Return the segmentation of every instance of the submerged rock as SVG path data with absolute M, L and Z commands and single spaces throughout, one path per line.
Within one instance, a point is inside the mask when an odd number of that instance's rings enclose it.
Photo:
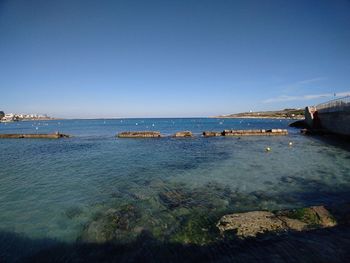
M 172 189 L 174 190 L 166 191 L 159 193 L 159 197 L 163 204 L 169 208 L 172 209 L 182 206 L 188 206 L 192 201 L 192 200 L 188 193 L 183 190 L 179 189 Z
M 107 241 L 116 240 L 122 240 L 127 241 L 139 234 L 141 228 L 137 225 L 140 215 L 135 206 L 131 205 L 125 205 L 118 209 L 114 209 L 112 208 L 103 213 L 98 215 L 95 220 L 89 223 L 85 228 L 82 234 L 81 239 L 86 242 L 91 242 L 102 243 Z
M 310 207 L 290 210 L 284 210 L 273 213 L 266 211 L 257 211 L 231 214 L 223 216 L 219 221 L 217 225 L 221 233 L 230 230 L 236 231 L 236 235 L 241 238 L 252 237 L 268 232 L 295 231 L 300 231 L 318 228 L 334 227 L 337 224 L 334 218 L 324 206 L 314 206 Z
M 215 214 L 209 214 L 205 211 L 196 209 L 186 216 L 182 221 L 180 227 L 176 229 L 174 233 L 171 238 L 172 243 L 173 242 L 185 244 L 192 244 L 203 245 L 211 243 L 216 241 L 220 237 L 219 232 L 214 223 L 218 218 Z
M 65 215 L 70 219 L 72 219 L 81 215 L 83 211 L 80 207 L 72 207 L 70 208 L 65 211 Z

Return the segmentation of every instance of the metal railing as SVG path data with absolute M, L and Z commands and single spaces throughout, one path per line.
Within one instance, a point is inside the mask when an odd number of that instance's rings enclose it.
M 348 96 L 336 99 L 323 103 L 317 105 L 316 108 L 318 112 L 327 112 L 346 111 L 350 111 L 350 95 Z

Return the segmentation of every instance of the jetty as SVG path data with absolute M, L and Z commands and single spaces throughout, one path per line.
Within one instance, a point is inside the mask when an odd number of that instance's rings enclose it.
M 288 135 L 288 131 L 285 129 L 258 129 L 256 130 L 223 130 L 222 132 L 212 131 L 205 131 L 202 133 L 203 137 L 216 137 L 223 136 L 227 137 L 234 136 L 273 136 Z M 159 131 L 126 131 L 117 134 L 116 137 L 121 138 L 154 138 L 167 137 L 162 135 Z M 175 138 L 190 138 L 195 137 L 191 131 L 180 131 L 171 136 Z
M 129 131 L 125 132 L 122 132 L 117 134 L 117 137 L 120 138 L 158 138 L 162 137 L 159 131 Z
M 204 137 L 214 137 L 223 136 L 222 132 L 208 131 L 204 131 L 203 134 Z
M 288 131 L 285 129 L 270 129 L 268 130 L 262 129 L 258 130 L 224 130 L 223 132 L 223 136 L 267 136 L 284 135 L 288 135 Z
M 66 138 L 70 138 L 71 136 L 66 134 L 62 134 L 57 132 L 58 133 L 48 134 L 0 134 L 0 139 L 20 139 L 24 138 L 29 139 L 53 139 Z
M 288 135 L 288 131 L 285 129 L 270 129 L 266 130 L 264 129 L 259 129 L 257 130 L 225 130 L 221 132 L 219 132 L 207 131 L 203 132 L 203 136 L 206 137 L 228 136 L 273 136 L 284 135 Z
M 350 135 L 350 95 L 342 98 L 331 100 L 327 102 L 319 104 L 316 106 L 307 106 L 305 109 L 305 120 L 295 122 L 290 124 L 289 126 L 298 128 L 302 128 L 301 132 L 304 134 L 318 135 L 327 134 L 334 134 L 342 136 L 349 137 Z
M 314 107 L 307 107 L 305 110 L 305 120 L 308 126 L 313 129 L 323 129 L 332 133 L 343 135 L 350 136 L 350 96 L 345 97 L 329 101 L 325 103 L 320 104 Z

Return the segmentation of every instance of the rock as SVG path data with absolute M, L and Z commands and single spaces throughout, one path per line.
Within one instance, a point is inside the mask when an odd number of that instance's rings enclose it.
M 159 195 L 160 200 L 169 208 L 172 209 L 182 206 L 188 206 L 192 201 L 192 200 L 188 194 L 182 190 L 180 189 L 174 189 L 174 190 L 162 192 Z
M 324 206 L 313 206 L 311 207 L 278 211 L 274 213 L 265 211 L 257 211 L 242 213 L 231 214 L 223 216 L 220 220 L 217 225 L 221 233 L 228 230 L 235 230 L 238 237 L 242 238 L 255 236 L 266 232 L 295 231 L 301 231 L 319 228 L 334 227 L 337 223 L 334 218 Z
M 0 139 L 20 139 L 24 138 L 33 139 L 54 139 L 65 138 L 69 138 L 72 136 L 65 134 L 61 134 L 57 132 L 56 133 L 50 134 L 0 134 Z
M 81 215 L 83 211 L 82 210 L 81 208 L 77 207 L 72 207 L 70 208 L 65 211 L 65 215 L 70 219 L 72 219 Z
M 214 219 L 211 215 L 203 211 L 195 210 L 188 215 L 183 218 L 180 222 L 180 227 L 175 231 L 171 238 L 171 242 L 179 243 L 184 244 L 188 244 L 205 245 L 216 241 L 219 235 L 218 230 L 213 223 Z M 216 221 L 216 216 L 214 215 L 215 219 Z
M 336 225 L 336 221 L 334 218 L 324 206 L 314 206 L 310 207 L 296 209 L 283 211 L 276 213 L 279 215 L 285 216 L 289 218 L 295 219 L 305 223 L 305 225 L 306 223 L 308 228 L 323 227 L 332 227 Z
M 292 123 L 289 124 L 289 127 L 302 128 L 307 128 L 307 122 L 306 124 L 305 120 L 300 120 L 296 121 Z
M 324 206 L 314 206 L 309 209 L 313 210 L 315 212 L 319 221 L 318 222 L 321 226 L 326 227 L 332 227 L 336 225 L 337 224 L 335 219 Z
M 114 218 L 114 214 L 118 211 L 114 209 L 109 209 L 109 210 L 104 213 L 104 214 L 100 216 L 95 220 L 89 223 L 85 228 L 82 235 L 82 240 L 85 242 L 91 242 L 102 243 L 113 239 L 115 235 L 116 225 L 114 222 L 116 218 Z
M 247 237 L 254 237 L 258 234 L 261 234 L 266 232 L 275 231 L 273 232 L 286 230 L 285 224 L 274 214 L 270 212 L 264 211 L 252 211 L 254 212 L 238 213 L 234 214 L 226 215 L 222 217 L 217 225 L 221 233 L 228 230 L 235 230 L 238 237 L 244 238 Z
M 291 230 L 299 231 L 303 231 L 303 230 L 307 229 L 307 223 L 305 223 L 299 220 L 286 217 L 287 216 L 280 216 L 282 217 L 278 217 L 286 226 L 288 228 Z
M 117 137 L 122 138 L 160 138 L 161 136 L 160 132 L 156 131 L 136 131 L 132 132 L 130 131 L 128 132 L 122 132 L 117 135 Z
M 81 239 L 86 242 L 91 242 L 102 243 L 107 241 L 118 240 L 122 240 L 127 241 L 135 237 L 139 232 L 141 226 L 137 226 L 140 216 L 135 206 L 131 205 L 126 205 L 116 209 L 112 208 L 103 213 L 99 215 L 92 221 L 86 226 L 82 234 Z
M 176 132 L 174 136 L 172 137 L 193 137 L 193 135 L 191 131 L 182 131 L 180 132 Z

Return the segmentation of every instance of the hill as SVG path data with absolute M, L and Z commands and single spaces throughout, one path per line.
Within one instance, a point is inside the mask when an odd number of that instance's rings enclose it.
M 249 112 L 247 112 L 224 115 L 218 116 L 213 117 L 215 118 L 286 118 L 299 119 L 303 119 L 304 117 L 304 110 L 302 109 L 282 109 L 284 110 L 270 111 Z

